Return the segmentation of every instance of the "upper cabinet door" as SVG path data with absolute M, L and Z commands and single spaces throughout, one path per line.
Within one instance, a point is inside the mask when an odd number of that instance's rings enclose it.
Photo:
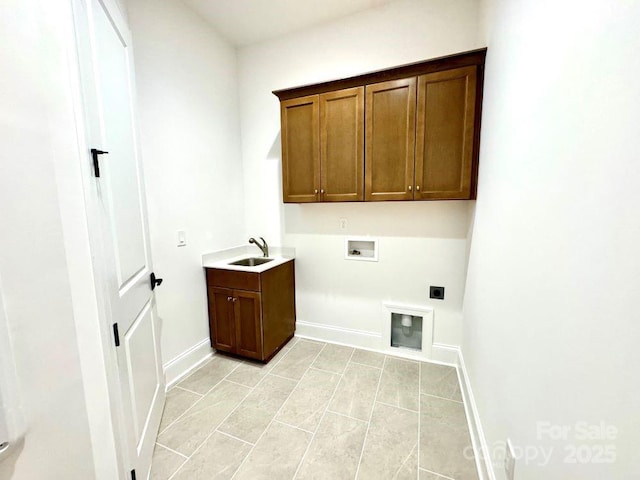
M 413 200 L 415 128 L 416 77 L 366 85 L 366 151 L 365 174 L 365 197 L 367 201 L 390 200 Z
M 418 78 L 418 105 L 417 126 L 415 199 L 472 199 L 472 176 L 474 149 L 474 135 L 476 92 L 476 66 L 472 66 L 423 75 Z
M 327 202 L 364 201 L 364 87 L 357 87 L 320 94 L 321 196 L 321 200 Z
M 283 199 L 285 203 L 299 203 L 319 201 L 320 178 L 319 137 L 319 104 L 318 95 L 313 95 L 281 102 L 281 129 L 283 152 L 282 150 Z

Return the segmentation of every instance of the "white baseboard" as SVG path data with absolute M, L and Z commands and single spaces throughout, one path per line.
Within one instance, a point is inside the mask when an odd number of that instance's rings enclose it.
M 476 457 L 476 464 L 478 468 L 479 480 L 496 480 L 496 478 L 491 457 L 481 423 L 479 414 L 471 386 L 463 355 L 461 349 L 456 347 L 457 359 L 456 363 L 458 368 L 460 384 L 462 394 L 470 433 Z
M 457 346 L 442 344 L 433 343 L 432 348 L 430 361 L 439 363 L 458 367 L 459 349 Z
M 296 336 L 308 338 L 326 342 L 347 345 L 365 349 L 379 351 L 381 347 L 382 339 L 380 334 L 364 331 L 314 323 L 296 320 Z
M 382 335 L 377 333 L 328 325 L 314 323 L 296 320 L 296 336 L 313 340 L 348 346 L 414 360 L 425 361 L 453 366 L 458 366 L 459 347 L 441 344 L 432 344 L 430 356 L 428 352 L 423 356 L 406 350 L 385 348 Z
M 173 359 L 163 365 L 166 387 L 168 389 L 184 377 L 212 355 L 214 351 L 210 344 L 210 339 L 207 337 Z

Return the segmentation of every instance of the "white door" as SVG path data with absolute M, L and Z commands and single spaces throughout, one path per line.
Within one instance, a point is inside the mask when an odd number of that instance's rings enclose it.
M 147 478 L 165 397 L 165 392 L 159 346 L 159 330 L 150 278 L 152 272 L 142 171 L 137 146 L 133 68 L 129 30 L 116 4 L 111 0 L 81 0 L 81 4 L 87 19 L 84 29 L 78 28 L 78 44 L 89 147 L 106 153 L 96 155 L 99 169 L 93 171 L 101 228 L 101 261 L 104 291 L 110 313 L 117 359 L 122 419 L 113 419 L 120 423 L 124 433 L 122 458 L 128 475 L 139 480 Z

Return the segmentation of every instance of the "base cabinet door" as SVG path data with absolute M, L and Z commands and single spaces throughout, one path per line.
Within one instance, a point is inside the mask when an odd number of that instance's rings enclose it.
M 238 290 L 233 292 L 233 298 L 236 332 L 235 330 L 236 342 L 236 353 L 243 356 L 260 360 L 263 358 L 263 343 L 261 309 L 261 296 L 259 292 L 243 291 Z
M 209 287 L 209 312 L 210 330 L 212 345 L 215 349 L 228 352 L 234 352 L 236 347 L 236 332 L 234 308 L 233 295 L 233 290 L 216 287 Z
M 472 199 L 472 174 L 473 167 L 476 97 L 476 67 L 464 67 L 423 75 L 418 78 L 418 98 L 416 156 L 415 200 L 439 199 Z

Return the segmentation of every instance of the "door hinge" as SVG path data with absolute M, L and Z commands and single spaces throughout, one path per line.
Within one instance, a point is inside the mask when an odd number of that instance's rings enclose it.
M 115 346 L 118 347 L 120 346 L 120 340 L 119 335 L 118 324 L 114 322 L 113 326 L 114 338 L 115 342 Z
M 131 472 L 131 480 L 136 480 L 136 475 L 135 470 L 134 468 Z
M 150 275 L 150 278 L 151 290 L 154 290 L 156 286 L 158 286 L 162 284 L 163 280 L 162 278 L 156 278 L 155 274 L 153 271 Z
M 100 177 L 99 161 L 98 156 L 100 155 L 107 154 L 110 152 L 100 150 L 98 149 L 93 148 L 89 151 L 91 151 L 93 161 L 94 173 L 95 177 Z

